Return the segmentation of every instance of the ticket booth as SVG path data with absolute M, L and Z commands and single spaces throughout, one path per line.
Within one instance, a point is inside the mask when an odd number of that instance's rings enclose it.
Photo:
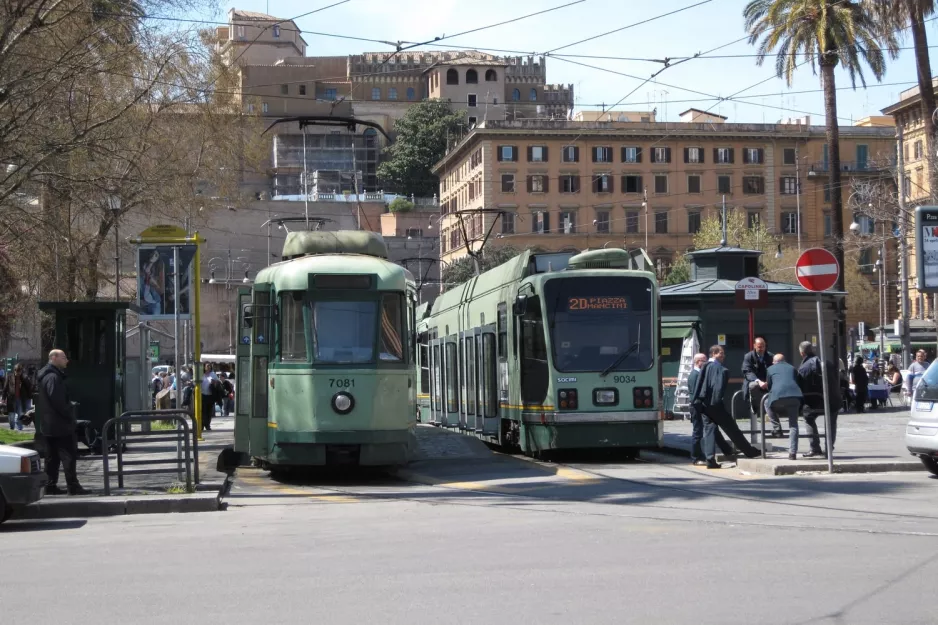
M 79 439 L 97 452 L 103 424 L 124 412 L 124 387 L 126 372 L 126 346 L 125 337 L 126 311 L 130 306 L 130 302 L 39 302 L 39 310 L 52 314 L 54 331 L 52 341 L 43 345 L 45 353 L 55 348 L 64 350 L 69 361 L 66 373 L 70 399 L 77 404 L 77 415 L 80 422 Z

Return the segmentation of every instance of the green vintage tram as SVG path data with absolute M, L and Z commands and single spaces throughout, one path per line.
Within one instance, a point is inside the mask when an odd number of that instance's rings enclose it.
M 393 466 L 407 463 L 416 449 L 416 395 L 413 350 L 415 283 L 409 271 L 387 260 L 387 248 L 380 235 L 361 231 L 288 233 L 283 250 L 283 261 L 260 271 L 251 289 L 242 289 L 239 319 L 238 388 L 251 391 L 238 393 L 235 430 L 235 451 L 249 455 L 256 464 L 276 470 L 284 467 L 341 464 Z
M 417 323 L 421 421 L 464 431 L 502 445 L 515 446 L 530 455 L 562 449 L 619 448 L 630 450 L 661 444 L 661 382 L 658 353 L 660 331 L 658 287 L 646 253 L 611 249 L 580 253 L 533 254 L 530 250 L 437 297 L 431 308 L 421 308 Z

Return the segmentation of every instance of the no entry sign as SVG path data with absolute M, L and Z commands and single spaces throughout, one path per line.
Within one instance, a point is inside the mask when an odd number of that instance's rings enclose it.
M 796 263 L 796 276 L 799 282 L 805 289 L 816 292 L 828 290 L 836 284 L 840 271 L 839 265 L 833 254 L 824 248 L 812 248 L 803 252 Z

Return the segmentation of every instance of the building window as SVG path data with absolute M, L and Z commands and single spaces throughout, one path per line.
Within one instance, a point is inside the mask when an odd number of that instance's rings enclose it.
M 718 193 L 723 194 L 732 194 L 732 185 L 730 176 L 718 176 Z
M 796 159 L 795 155 L 796 153 L 795 148 L 784 148 L 783 153 L 783 165 L 796 165 Z
M 327 88 L 324 92 L 324 99 L 334 101 L 337 97 L 337 89 L 333 88 Z
M 474 127 L 477 123 L 477 117 L 473 116 L 469 116 L 471 117 L 468 117 L 468 123 L 470 128 Z
M 238 25 L 236 31 L 237 29 L 237 35 L 238 39 L 245 39 L 245 27 L 242 25 Z
M 626 211 L 626 233 L 639 233 L 639 215 L 638 211 Z
M 745 148 L 743 153 L 744 157 L 744 164 L 763 164 L 764 160 L 764 150 L 761 148 Z
M 493 69 L 488 69 L 485 74 L 485 80 L 488 82 L 497 82 L 497 72 Z
M 764 179 L 760 176 L 743 176 L 743 192 L 746 194 L 764 194 Z
M 562 211 L 560 214 L 560 222 L 561 232 L 564 234 L 576 234 L 576 211 Z
M 781 227 L 783 234 L 798 234 L 798 217 L 796 212 L 787 211 L 781 213 Z
M 477 106 L 477 98 L 476 94 L 469 94 L 467 97 L 467 106 L 473 108 Z
M 602 163 L 612 163 L 612 147 L 597 146 L 592 148 L 592 158 L 593 162 Z
M 914 142 L 914 159 L 917 160 L 921 159 L 923 154 L 923 143 L 920 139 Z
M 534 193 L 544 193 L 548 192 L 548 181 L 549 179 L 547 175 L 532 175 L 528 177 L 528 191 Z
M 824 230 L 824 236 L 828 237 L 832 236 L 832 217 L 830 211 L 825 211 L 823 216 Z
M 613 191 L 612 174 L 600 174 L 593 177 L 593 193 L 610 193 Z
M 455 68 L 451 68 L 447 70 L 446 79 L 446 85 L 459 85 L 459 76 L 458 72 Z
M 793 176 L 780 177 L 780 183 L 779 187 L 781 195 L 793 195 L 797 194 L 797 179 Z
M 714 162 L 721 164 L 732 164 L 734 161 L 734 148 L 714 148 Z
M 406 96 L 408 101 L 413 101 L 415 98 L 415 89 L 412 87 L 408 87 L 406 91 Z
M 624 175 L 622 178 L 622 189 L 624 193 L 642 193 L 642 176 L 638 175 Z
M 529 100 L 532 101 L 537 101 L 537 91 L 535 88 L 531 88 L 529 94 Z
M 578 193 L 580 189 L 580 181 L 578 175 L 563 175 L 559 177 L 560 182 L 561 192 L 566 193 Z
M 915 182 L 916 188 L 920 190 L 924 189 L 924 171 L 921 167 L 916 169 L 915 176 Z
M 381 89 L 376 87 L 374 87 L 371 91 L 371 99 L 374 100 L 380 100 L 381 98 Z
M 651 163 L 671 163 L 671 148 L 667 147 L 656 147 L 652 149 L 651 156 Z
M 538 234 L 550 233 L 549 217 L 549 213 L 545 211 L 540 211 L 532 213 L 532 232 Z
M 701 228 L 701 212 L 698 210 L 688 210 L 688 232 L 691 234 L 695 234 L 699 232 Z
M 274 38 L 279 38 L 280 36 L 280 26 L 276 24 L 272 26 L 272 33 Z
M 504 193 L 513 193 L 515 190 L 515 178 L 514 174 L 501 174 L 501 191 Z
M 397 88 L 391 86 L 388 90 L 388 99 L 391 100 L 397 100 L 398 98 Z
M 688 187 L 688 193 L 693 194 L 697 194 L 701 193 L 701 177 L 698 175 L 690 175 L 687 177 Z
M 498 146 L 498 161 L 517 161 L 517 149 L 515 146 L 507 145 Z
M 528 146 L 528 162 L 546 162 L 547 160 L 548 150 L 546 146 Z
M 863 235 L 870 235 L 874 234 L 875 225 L 874 221 L 870 216 L 861 214 L 854 214 L 854 221 L 859 225 L 858 234 Z
M 699 164 L 704 162 L 704 153 L 703 148 L 697 147 L 690 147 L 685 149 L 685 163 Z
M 288 95 L 289 93 L 289 85 L 287 84 L 282 84 L 281 87 L 281 95 Z
M 409 238 L 418 238 L 423 236 L 422 229 L 420 228 L 409 228 L 405 230 L 405 235 Z
M 520 101 L 521 97 L 520 90 L 516 88 L 512 92 L 512 101 Z
M 869 274 L 873 273 L 874 265 L 872 248 L 866 248 L 860 250 L 858 258 L 858 267 L 860 272 L 864 274 Z
M 621 161 L 624 163 L 641 163 L 641 147 L 621 147 Z
M 609 211 L 597 211 L 596 216 L 596 232 L 602 234 L 608 234 L 610 231 Z
M 307 90 L 306 84 L 302 84 L 298 86 L 299 91 L 299 95 L 305 96 L 307 93 L 306 88 Z
M 564 146 L 562 149 L 562 161 L 566 163 L 575 163 L 579 161 L 579 148 L 576 146 Z
M 756 229 L 760 225 L 761 221 L 761 215 L 759 211 L 747 211 L 747 227 L 751 230 Z
M 911 183 L 910 172 L 906 172 L 906 175 L 904 176 L 902 181 L 904 189 L 904 196 L 908 199 L 911 195 Z M 829 198 L 827 201 L 830 202 Z
M 267 102 L 263 102 L 262 105 L 262 109 L 263 113 L 268 113 L 269 109 L 268 104 Z
M 665 174 L 656 174 L 654 178 L 655 178 L 655 194 L 668 194 L 668 176 Z
M 823 199 L 825 203 L 830 203 L 831 201 L 831 191 L 830 184 L 828 183 L 824 185 L 824 194 Z
M 656 211 L 655 214 L 655 234 L 668 234 L 668 211 Z
M 513 234 L 515 226 L 515 214 L 507 212 L 501 214 L 501 234 Z
M 247 106 L 247 111 L 249 114 L 254 112 L 254 105 L 253 103 L 249 103 Z
M 476 69 L 469 69 L 466 73 L 466 84 L 478 84 L 478 77 Z

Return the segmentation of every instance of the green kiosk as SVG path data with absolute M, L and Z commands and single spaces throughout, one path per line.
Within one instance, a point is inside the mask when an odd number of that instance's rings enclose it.
M 43 350 L 47 353 L 53 349 L 63 349 L 70 360 L 66 372 L 70 400 L 77 403 L 77 417 L 79 421 L 79 439 L 96 453 L 100 453 L 100 439 L 103 426 L 109 419 L 121 415 L 124 409 L 124 390 L 126 370 L 126 344 L 125 340 L 126 312 L 130 302 L 39 302 L 39 309 L 54 316 L 54 335 L 44 335 Z

